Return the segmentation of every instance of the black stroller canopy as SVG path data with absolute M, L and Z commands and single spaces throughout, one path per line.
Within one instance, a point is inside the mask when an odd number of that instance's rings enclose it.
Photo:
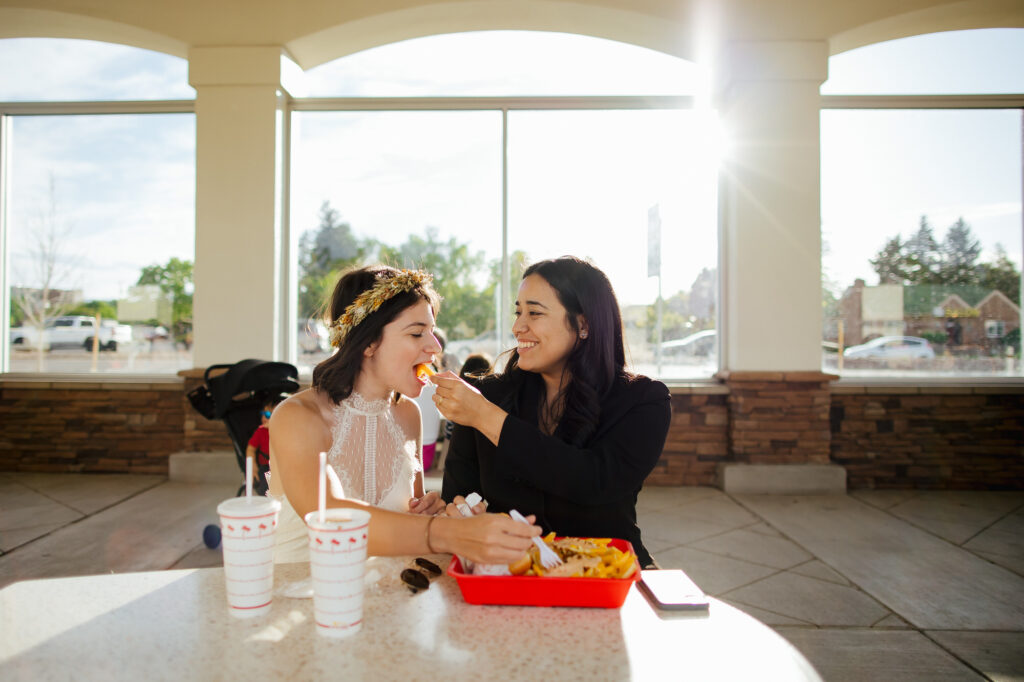
M 299 387 L 297 368 L 289 363 L 277 362 L 254 359 L 247 359 L 232 365 L 213 365 L 207 369 L 205 379 L 215 403 L 214 418 L 224 418 L 233 408 L 236 397 L 246 398 L 253 397 L 263 401 L 274 395 L 294 393 Z M 229 367 L 228 372 L 210 378 L 211 371 L 219 368 Z
M 299 388 L 297 367 L 287 363 L 254 359 L 247 359 L 234 364 L 219 364 L 208 367 L 204 374 L 205 384 L 189 392 L 188 399 L 196 410 L 207 419 L 218 419 L 224 422 L 233 446 L 239 468 L 244 475 L 246 468 L 246 449 L 249 439 L 260 425 L 263 406 L 269 403 L 277 403 L 285 395 L 293 393 Z M 238 494 L 245 490 L 244 482 Z

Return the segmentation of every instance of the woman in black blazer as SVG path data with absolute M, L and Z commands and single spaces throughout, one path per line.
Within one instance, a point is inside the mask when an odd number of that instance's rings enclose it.
M 620 311 L 608 278 L 593 265 L 571 256 L 536 263 L 525 271 L 516 302 L 516 321 L 512 329 L 518 343 L 502 373 L 468 383 L 449 372 L 431 378 L 439 386 L 434 399 L 440 411 L 456 425 L 446 456 L 442 497 L 455 503 L 474 490 L 488 500 L 488 512 L 502 512 L 514 508 L 525 514 L 536 514 L 539 526 L 562 535 L 623 538 L 631 542 L 644 568 L 653 564 L 636 523 L 635 503 L 644 480 L 657 463 L 665 442 L 671 414 L 669 392 L 663 383 L 626 372 Z

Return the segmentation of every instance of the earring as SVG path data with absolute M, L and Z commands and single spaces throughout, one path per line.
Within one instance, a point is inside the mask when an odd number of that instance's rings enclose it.
M 582 330 L 579 335 L 581 339 L 586 339 L 588 335 L 588 333 L 586 330 Z

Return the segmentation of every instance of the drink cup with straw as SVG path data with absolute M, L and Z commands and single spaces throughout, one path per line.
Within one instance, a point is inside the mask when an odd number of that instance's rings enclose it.
M 246 459 L 246 494 L 244 498 L 231 498 L 220 503 L 217 509 L 220 517 L 227 599 L 231 614 L 244 619 L 269 612 L 273 587 L 273 562 L 274 536 L 281 504 L 278 500 L 268 497 L 252 497 L 252 459 Z
M 370 513 L 363 510 L 344 508 L 326 509 L 326 453 L 321 452 L 318 488 L 318 509 L 304 517 L 309 531 L 310 567 L 313 587 L 314 617 L 318 632 L 329 637 L 348 637 L 361 629 L 365 566 Z

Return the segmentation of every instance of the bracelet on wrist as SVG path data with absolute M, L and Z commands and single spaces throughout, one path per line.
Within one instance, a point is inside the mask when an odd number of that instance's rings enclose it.
M 426 528 L 425 534 L 426 544 L 428 549 L 430 553 L 435 554 L 437 553 L 432 546 L 431 541 L 431 536 L 430 532 L 432 524 L 437 517 L 438 516 L 430 516 L 427 523 Z

